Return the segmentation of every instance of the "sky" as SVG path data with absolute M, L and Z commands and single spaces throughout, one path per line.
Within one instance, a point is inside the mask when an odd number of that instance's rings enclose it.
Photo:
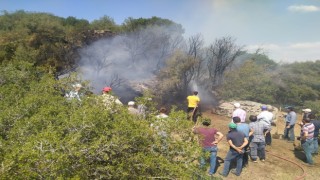
M 34 12 L 43 12 L 50 13 L 57 16 L 64 17 L 72 16 L 81 19 L 85 19 L 91 22 L 100 18 L 106 15 L 114 19 L 119 26 L 129 17 L 136 18 L 150 18 L 154 16 L 170 20 L 182 25 L 185 30 L 184 36 L 187 38 L 200 33 L 204 39 L 206 46 L 214 43 L 215 39 L 226 36 L 230 36 L 236 39 L 236 44 L 243 47 L 250 52 L 253 52 L 259 48 L 272 59 L 278 62 L 288 63 L 295 62 L 320 60 L 320 0 L 0 0 L 0 11 L 5 10 L 9 12 L 13 12 L 17 10 L 22 10 Z

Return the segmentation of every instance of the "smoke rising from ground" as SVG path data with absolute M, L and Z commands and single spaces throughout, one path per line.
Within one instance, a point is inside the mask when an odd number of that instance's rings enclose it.
M 99 40 L 80 50 L 81 59 L 79 63 L 80 67 L 80 72 L 82 79 L 89 80 L 92 91 L 96 94 L 100 94 L 103 87 L 110 86 L 113 88 L 113 93 L 118 96 L 123 103 L 133 100 L 135 97 L 140 96 L 143 91 L 142 87 L 146 84 L 150 84 L 150 81 L 154 80 L 156 75 L 166 64 L 166 60 L 177 50 L 186 52 L 186 49 L 188 49 L 186 41 L 182 38 L 182 33 L 171 27 L 159 26 L 154 26 L 128 34 L 124 34 L 109 38 Z M 203 103 L 207 105 L 214 105 L 217 103 L 213 96 L 211 91 L 204 87 L 196 81 L 192 81 L 189 85 L 189 91 L 197 90 Z M 174 99 L 175 97 L 169 97 Z M 207 73 L 203 71 L 202 73 Z
M 79 63 L 80 67 L 81 77 L 86 80 L 90 80 L 90 84 L 94 93 L 99 94 L 104 86 L 110 86 L 115 89 L 114 93 L 126 101 L 134 98 L 140 92 L 136 92 L 132 87 L 131 83 L 138 82 L 136 83 L 147 81 L 153 78 L 157 72 L 165 65 L 165 61 L 172 52 L 183 44 L 182 36 L 174 32 L 171 27 L 153 26 L 140 31 L 128 34 L 118 35 L 112 38 L 103 39 L 95 42 L 89 46 L 82 49 L 80 51 L 81 58 Z

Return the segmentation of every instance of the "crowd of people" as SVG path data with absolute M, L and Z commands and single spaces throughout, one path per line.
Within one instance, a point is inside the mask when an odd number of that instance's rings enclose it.
M 113 95 L 112 91 L 112 87 L 107 86 L 101 89 L 102 94 L 100 98 L 105 107 L 112 112 L 117 110 L 119 106 L 120 107 L 124 105 L 123 104 L 117 97 Z M 146 112 L 147 107 L 145 105 L 141 104 L 137 105 L 135 101 L 129 101 L 127 104 L 127 109 L 129 114 L 137 115 L 143 118 L 145 118 Z M 83 93 L 79 93 L 83 86 L 79 83 L 77 83 L 72 85 L 72 90 L 64 95 L 65 98 L 70 101 L 73 99 L 75 99 L 81 102 L 82 101 Z M 159 114 L 155 116 L 157 117 L 155 118 L 166 118 L 168 117 L 166 108 L 162 106 L 159 110 Z
M 227 142 L 229 145 L 229 150 L 224 160 L 224 165 L 223 169 L 219 174 L 226 178 L 230 172 L 237 176 L 240 176 L 242 169 L 248 165 L 249 160 L 254 163 L 266 160 L 266 156 L 265 149 L 267 145 L 272 146 L 272 141 L 271 130 L 274 123 L 275 116 L 272 112 L 272 106 L 261 105 L 261 112 L 256 115 L 250 115 L 248 118 L 250 122 L 246 122 L 247 115 L 246 111 L 242 108 L 240 103 L 233 103 L 234 109 L 231 116 L 231 121 L 228 125 L 229 131 L 226 135 Z M 216 170 L 218 147 L 219 142 L 223 139 L 224 134 L 211 125 L 211 119 L 204 119 L 200 126 L 197 122 L 198 117 L 197 113 L 199 110 L 200 98 L 197 91 L 193 91 L 192 95 L 187 96 L 187 119 L 193 121 L 195 125 L 192 130 L 195 134 L 199 135 L 200 144 L 202 148 L 202 154 L 199 163 L 201 169 L 205 168 L 206 157 L 205 153 L 210 153 L 210 167 L 208 173 L 209 177 L 215 174 Z M 301 132 L 298 138 L 305 153 L 307 164 L 312 165 L 314 164 L 312 157 L 314 155 L 318 155 L 318 140 L 320 125 L 320 120 L 316 120 L 315 114 L 309 109 L 303 109 L 303 117 L 301 122 L 297 123 L 297 117 L 294 107 L 286 107 L 287 112 L 284 116 L 285 126 L 282 140 L 290 142 L 295 142 L 295 135 L 294 130 L 296 123 L 301 127 Z M 102 101 L 107 108 L 112 109 L 116 106 L 123 106 L 122 102 L 117 98 L 111 94 L 112 87 L 104 87 L 102 90 Z M 144 116 L 146 107 L 140 106 L 136 107 L 135 101 L 128 101 L 128 110 L 129 114 Z M 69 100 L 73 98 L 81 101 L 81 96 L 79 92 L 82 87 L 82 84 L 75 84 L 72 91 L 64 96 Z M 161 107 L 158 114 L 155 117 L 159 119 L 164 119 L 168 118 L 166 107 Z M 234 159 L 236 163 L 236 168 L 230 171 L 230 164 Z
M 242 109 L 240 103 L 234 103 L 234 110 L 232 114 L 232 121 L 228 124 L 229 130 L 226 136 L 227 141 L 229 145 L 229 150 L 224 160 L 224 166 L 222 171 L 217 173 L 226 178 L 230 172 L 237 176 L 240 176 L 242 169 L 248 164 L 249 158 L 253 163 L 257 163 L 259 159 L 263 163 L 266 159 L 266 152 L 265 150 L 267 145 L 271 146 L 272 142 L 271 130 L 274 123 L 275 115 L 271 112 L 272 110 L 271 106 L 261 105 L 261 112 L 256 115 L 250 115 L 248 118 L 250 122 L 246 124 L 246 113 L 244 109 Z M 314 155 L 318 155 L 318 140 L 320 125 L 320 120 L 316 120 L 315 114 L 309 109 L 303 109 L 304 114 L 301 122 L 297 123 L 297 115 L 293 107 L 286 107 L 287 113 L 283 116 L 285 124 L 283 139 L 290 143 L 295 141 L 294 127 L 297 124 L 301 126 L 301 132 L 297 140 L 300 140 L 301 146 L 303 148 L 306 158 L 306 165 L 313 166 L 314 162 L 312 158 Z M 216 161 L 218 150 L 218 144 L 224 135 L 218 130 L 212 126 L 210 126 L 210 120 L 204 120 L 201 125 L 194 126 L 192 131 L 200 137 L 201 146 L 204 152 L 210 152 L 210 167 L 208 173 L 209 176 L 214 175 L 216 170 Z M 236 161 L 236 168 L 230 171 L 230 164 L 232 161 Z M 203 154 L 200 159 L 200 168 L 204 167 L 204 162 L 203 158 Z

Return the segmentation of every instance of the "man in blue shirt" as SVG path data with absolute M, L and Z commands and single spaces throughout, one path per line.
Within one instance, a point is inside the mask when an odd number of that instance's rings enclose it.
M 297 116 L 295 112 L 294 113 L 294 108 L 292 107 L 287 107 L 287 111 L 288 111 L 287 115 L 285 116 L 286 124 L 284 131 L 284 139 L 287 139 L 289 143 L 290 142 L 294 142 L 295 138 L 294 129 L 297 118 Z

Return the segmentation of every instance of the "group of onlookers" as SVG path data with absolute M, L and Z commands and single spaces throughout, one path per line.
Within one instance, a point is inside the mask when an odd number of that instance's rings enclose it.
M 262 162 L 266 160 L 265 145 L 271 145 L 272 141 L 271 133 L 271 129 L 274 124 L 275 115 L 271 112 L 272 108 L 265 105 L 261 106 L 261 112 L 257 115 L 249 115 L 250 124 L 245 123 L 246 117 L 246 113 L 238 102 L 234 104 L 235 109 L 232 114 L 232 121 L 228 124 L 229 130 L 228 134 L 226 135 L 228 143 L 230 147 L 228 152 L 224 160 L 224 164 L 223 171 L 218 173 L 226 178 L 229 173 L 231 160 L 236 160 L 236 169 L 231 170 L 230 172 L 239 177 L 243 168 L 248 164 L 249 156 L 253 163 L 257 163 L 258 158 Z M 310 109 L 304 110 L 304 116 L 302 122 L 298 124 L 301 126 L 301 134 L 298 139 L 301 141 L 301 145 L 306 155 L 307 163 L 311 165 L 313 164 L 312 157 L 313 154 L 318 154 L 318 140 L 320 124 L 320 120 L 315 120 L 315 116 Z M 193 132 L 200 135 L 201 144 L 204 152 L 211 152 L 210 164 L 210 168 L 208 175 L 212 176 L 215 172 L 216 164 L 215 162 L 218 149 L 217 145 L 221 140 L 224 135 L 215 128 L 209 126 L 211 121 L 206 121 L 202 122 L 202 126 L 196 126 L 193 128 Z M 294 111 L 294 107 L 286 107 L 287 113 L 285 116 L 285 126 L 283 139 L 288 140 L 288 142 L 292 142 L 295 140 L 294 129 L 297 119 L 297 115 Z M 200 163 L 200 167 L 204 167 L 204 161 L 202 156 Z
M 222 172 L 218 173 L 225 177 L 229 174 L 230 165 L 232 160 L 236 160 L 237 165 L 235 170 L 230 171 L 237 176 L 240 176 L 243 167 L 244 167 L 248 164 L 249 156 L 252 162 L 257 163 L 257 160 L 265 161 L 266 157 L 265 150 L 266 145 L 271 145 L 272 141 L 271 133 L 271 129 L 275 117 L 270 106 L 265 105 L 261 106 L 261 112 L 257 115 L 250 115 L 248 119 L 251 121 L 248 125 L 246 122 L 246 111 L 242 109 L 240 103 L 234 103 L 234 110 L 232 113 L 232 121 L 228 124 L 229 130 L 226 136 L 230 148 L 224 160 L 224 167 Z M 320 124 L 320 120 L 315 120 L 315 114 L 311 112 L 311 109 L 303 109 L 304 114 L 303 115 L 302 122 L 298 123 L 301 127 L 300 137 L 297 139 L 301 141 L 301 145 L 306 155 L 307 163 L 313 165 L 312 154 L 318 154 L 318 140 Z M 210 126 L 211 124 L 211 119 L 207 119 L 202 122 L 202 126 L 193 126 L 193 132 L 200 135 L 200 142 L 203 154 L 210 152 L 210 167 L 208 175 L 212 176 L 215 172 L 216 166 L 216 159 L 218 150 L 217 146 L 224 136 L 222 133 L 215 128 Z M 285 121 L 285 125 L 283 139 L 288 140 L 288 142 L 294 142 L 295 139 L 294 128 L 297 121 L 297 115 L 295 112 L 293 107 L 286 107 L 288 113 L 284 115 Z M 197 122 L 197 118 L 196 114 L 198 110 L 200 101 L 197 90 L 193 94 L 187 97 L 188 102 L 188 106 L 187 110 L 189 118 L 195 123 Z M 106 107 L 110 107 L 114 105 L 122 105 L 121 101 L 112 95 L 111 94 L 111 87 L 104 87 L 102 91 L 102 100 Z M 75 98 L 81 101 L 79 91 L 82 87 L 80 83 L 73 85 L 74 90 L 64 96 L 69 99 Z M 128 112 L 135 115 L 143 114 L 142 110 L 135 108 L 135 101 L 128 101 Z M 159 112 L 156 118 L 168 118 L 166 112 L 166 108 L 162 107 Z M 200 166 L 202 169 L 205 165 L 204 154 L 200 159 Z

